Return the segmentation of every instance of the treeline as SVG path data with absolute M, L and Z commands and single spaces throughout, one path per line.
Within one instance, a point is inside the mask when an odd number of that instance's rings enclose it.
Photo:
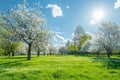
M 40 7 L 40 3 L 37 3 L 33 4 L 33 8 L 29 7 L 29 4 L 23 3 L 25 4 L 18 4 L 16 8 L 9 9 L 8 11 L 4 13 L 2 11 L 0 14 L 0 55 L 3 56 L 7 56 L 12 57 L 16 55 L 26 55 L 27 53 L 27 60 L 30 60 L 31 58 L 31 54 L 37 54 L 37 56 L 42 55 L 53 55 L 58 54 L 58 49 L 50 42 L 55 33 L 51 32 L 47 23 L 47 21 L 45 15 L 41 12 Z
M 59 52 L 63 53 L 74 54 L 82 54 L 82 55 L 87 53 L 88 54 L 97 54 L 98 57 L 101 53 L 102 55 L 107 53 L 107 55 L 110 59 L 110 56 L 116 54 L 114 53 L 120 54 L 120 26 L 113 22 L 102 22 L 101 25 L 98 30 L 95 34 L 90 34 L 85 32 L 83 28 L 84 27 L 78 26 L 73 34 L 73 40 L 71 41 L 68 40 L 65 46 L 60 47 Z
M 83 27 L 79 26 L 77 26 L 77 27 L 72 36 L 73 36 L 73 40 L 71 42 L 69 39 L 65 45 L 66 46 L 59 47 L 59 48 L 55 46 L 49 41 L 52 39 L 53 35 L 49 29 L 48 24 L 47 26 L 47 21 L 44 15 L 40 10 L 40 4 L 38 3 L 39 4 L 35 4 L 33 8 L 29 7 L 28 8 L 28 4 L 21 4 L 23 5 L 17 4 L 19 5 L 15 8 L 13 8 L 4 13 L 1 12 L 0 17 L 0 55 L 11 56 L 27 54 L 27 60 L 30 60 L 31 58 L 31 54 L 37 54 L 37 56 L 42 55 L 60 55 L 69 54 L 84 54 L 89 53 L 87 54 L 95 53 L 99 56 L 102 53 L 107 53 L 108 57 L 111 58 L 109 57 L 114 54 L 111 53 L 118 52 L 119 54 L 120 44 L 120 26 L 113 22 L 103 22 L 101 23 L 101 27 L 99 27 L 99 30 L 94 34 L 90 34 L 85 32 Z
M 41 49 L 45 51 L 45 46 L 48 46 L 48 42 L 50 38 L 50 34 L 49 30 L 45 16 L 41 13 L 40 9 L 40 5 L 39 3 L 34 5 L 34 8 L 28 7 L 29 6 L 25 3 L 23 4 L 18 4 L 17 8 L 13 8 L 4 13 L 1 12 L 0 19 L 0 53 L 1 53 L 0 55 L 13 56 L 18 54 L 22 54 L 27 53 L 27 59 L 30 60 L 31 58 L 31 54 L 32 50 L 34 52 L 36 51 L 38 53 L 38 57 L 41 50 Z

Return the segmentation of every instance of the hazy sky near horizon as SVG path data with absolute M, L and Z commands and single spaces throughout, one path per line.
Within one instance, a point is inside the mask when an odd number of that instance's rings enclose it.
M 120 0 L 26 0 L 29 5 L 28 7 L 32 6 L 35 2 L 36 3 L 40 2 L 41 4 L 41 10 L 43 14 L 45 14 L 48 23 L 51 28 L 51 30 L 59 34 L 56 35 L 59 40 L 56 40 L 56 44 L 59 45 L 63 44 L 65 43 L 67 39 L 72 39 L 72 34 L 77 26 L 79 25 L 83 27 L 85 30 L 87 32 L 92 34 L 96 32 L 100 25 L 100 22 L 103 21 L 111 21 L 115 22 L 120 25 Z M 24 0 L 0 0 L 0 10 L 1 12 L 5 12 L 9 9 L 13 8 L 19 4 L 23 4 Z M 97 16 L 102 16 L 100 17 L 95 17 Z M 94 19 L 93 17 L 94 15 Z

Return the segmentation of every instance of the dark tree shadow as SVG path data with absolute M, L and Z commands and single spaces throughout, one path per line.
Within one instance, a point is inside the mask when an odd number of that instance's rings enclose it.
M 0 58 L 0 61 L 3 61 L 0 64 L 1 70 L 2 68 L 9 68 L 9 67 L 19 67 L 19 66 L 25 67 L 25 66 L 28 66 L 28 64 L 24 64 L 25 61 L 27 61 L 26 57 L 23 56 L 21 57 L 21 56 L 17 56 L 17 57 L 10 57 L 10 58 L 9 57 L 2 57 L 2 58 Z M 6 60 L 8 60 L 6 61 Z M 24 65 L 23 65 L 24 64 Z
M 108 69 L 120 69 L 120 58 L 109 58 L 111 59 L 104 57 L 95 57 L 97 58 L 92 58 L 93 60 L 93 62 L 100 62 L 104 64 L 102 65 Z
M 111 59 L 107 61 L 109 62 L 106 63 L 106 67 L 110 69 L 120 69 L 120 59 L 114 58 Z
M 0 57 L 0 59 L 27 59 L 27 57 L 25 56 L 19 56 L 15 57 L 17 56 L 12 57 L 4 56 L 5 57 Z
M 14 61 L 2 63 L 0 63 L 0 67 L 1 66 L 5 68 L 8 67 L 12 67 L 23 66 L 22 63 L 24 61 L 28 61 L 26 60 L 16 60 Z M 25 64 L 24 66 L 26 66 Z

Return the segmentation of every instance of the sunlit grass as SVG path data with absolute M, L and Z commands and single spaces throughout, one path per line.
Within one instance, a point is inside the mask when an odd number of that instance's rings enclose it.
M 32 59 L 33 60 L 27 61 L 25 56 L 21 56 L 23 57 L 15 57 L 8 59 L 10 58 L 4 57 L 0 57 L 0 80 L 119 80 L 120 78 L 120 59 L 119 57 L 115 57 L 111 59 L 109 59 L 106 57 L 102 58 L 102 57 L 99 58 L 95 57 L 71 56 L 41 56 L 39 57 L 33 56 Z

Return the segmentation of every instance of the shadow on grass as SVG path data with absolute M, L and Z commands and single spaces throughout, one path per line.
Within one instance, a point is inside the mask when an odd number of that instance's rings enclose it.
M 97 55 L 96 54 L 88 53 L 82 53 L 78 54 L 72 54 L 73 56 L 78 57 L 96 57 Z
M 116 69 L 120 69 L 120 59 L 114 58 L 110 59 L 107 63 L 107 68 L 109 68 L 112 69 L 110 68 Z
M 18 60 L 10 62 L 0 63 L 0 66 L 4 68 L 7 67 L 12 67 L 19 66 L 23 66 L 22 63 L 24 61 L 28 61 L 26 60 Z M 24 64 L 24 66 L 25 66 L 25 65 Z
M 7 72 L 7 70 L 5 70 L 13 67 L 16 67 L 21 66 L 19 67 L 24 66 L 29 66 L 27 65 L 23 65 L 22 62 L 27 60 L 22 60 L 24 59 L 20 60 L 22 59 L 18 60 L 8 62 L 0 63 L 0 74 Z
M 97 58 L 92 58 L 93 60 L 93 62 L 99 62 L 103 63 L 104 67 L 106 67 L 108 69 L 120 69 L 120 59 L 118 58 L 110 58 L 110 59 L 105 57 L 101 58 L 103 57 L 95 57 Z
M 0 58 L 0 61 L 3 61 L 0 64 L 1 70 L 2 68 L 9 68 L 9 67 L 19 67 L 19 66 L 25 67 L 28 66 L 28 64 L 24 64 L 24 61 L 27 61 L 26 57 L 25 56 L 15 56 L 15 57 L 10 57 L 10 58 L 9 57 L 2 57 Z M 24 64 L 24 65 L 23 64 Z
M 27 59 L 27 57 L 25 56 L 15 56 L 11 57 L 5 56 L 4 57 L 0 57 L 0 59 Z

